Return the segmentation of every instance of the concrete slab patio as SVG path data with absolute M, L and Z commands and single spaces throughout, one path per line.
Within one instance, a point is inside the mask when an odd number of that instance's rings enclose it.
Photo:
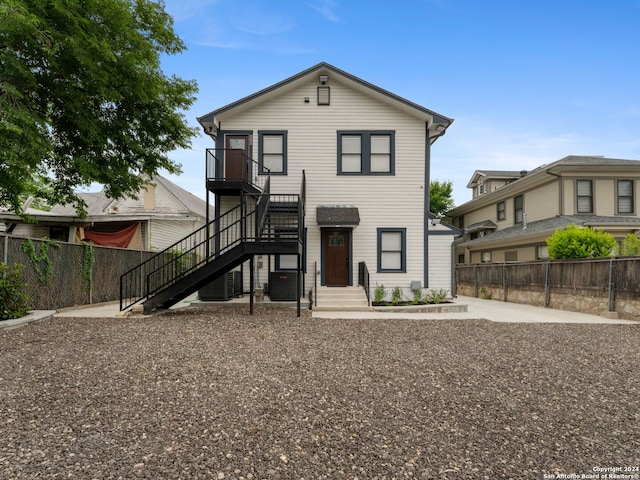
M 640 324 L 640 322 L 621 319 L 611 319 L 594 315 L 491 300 L 485 300 L 472 297 L 458 296 L 455 300 L 456 304 L 467 305 L 467 312 L 434 313 L 426 312 L 413 313 L 407 312 L 396 312 L 376 310 L 372 311 L 313 311 L 312 318 L 380 319 L 478 319 L 482 318 L 495 322 L 522 323 L 564 323 L 587 324 Z M 65 310 L 55 314 L 56 317 L 70 317 L 101 318 L 115 317 L 119 315 L 119 305 L 117 301 L 111 303 Z M 172 308 L 183 308 L 193 304 L 203 305 L 209 302 L 200 302 L 193 296 L 179 303 Z M 218 304 L 227 304 L 248 303 L 248 296 L 229 302 L 211 302 Z

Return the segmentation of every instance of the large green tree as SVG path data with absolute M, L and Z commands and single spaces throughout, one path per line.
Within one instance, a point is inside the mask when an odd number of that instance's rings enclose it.
M 160 169 L 179 174 L 180 166 L 168 158 L 168 152 L 178 148 L 188 148 L 196 130 L 189 127 L 182 112 L 193 103 L 197 89 L 195 82 L 164 74 L 160 66 L 161 55 L 179 54 L 186 47 L 173 30 L 173 19 L 165 12 L 163 3 L 149 0 L 1 0 L 0 5 L 0 204 L 19 211 L 20 199 L 27 195 L 36 195 L 51 203 L 73 203 L 82 208 L 82 203 L 74 194 L 75 189 L 96 182 L 104 185 L 106 194 L 114 198 L 135 194 L 143 183 L 141 176 L 152 176 Z
M 452 181 L 441 181 L 435 180 L 430 182 L 430 211 L 440 218 L 444 218 L 446 212 L 454 208 L 455 205 L 452 197 L 453 189 Z

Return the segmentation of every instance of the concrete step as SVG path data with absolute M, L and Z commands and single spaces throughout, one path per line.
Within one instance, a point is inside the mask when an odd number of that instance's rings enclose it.
M 359 287 L 320 287 L 317 291 L 317 304 L 313 308 L 318 311 L 371 311 L 372 309 L 369 305 L 363 288 Z

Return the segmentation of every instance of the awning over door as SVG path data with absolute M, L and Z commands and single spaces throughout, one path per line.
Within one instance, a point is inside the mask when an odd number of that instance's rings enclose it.
M 317 224 L 322 227 L 353 227 L 359 225 L 360 220 L 358 208 L 351 206 L 318 206 L 316 210 Z

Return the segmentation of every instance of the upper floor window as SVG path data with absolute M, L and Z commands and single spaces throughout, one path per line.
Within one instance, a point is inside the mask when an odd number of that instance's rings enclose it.
M 617 213 L 622 214 L 630 214 L 634 213 L 634 186 L 632 180 L 617 180 Z
M 259 170 L 262 175 L 268 171 L 272 174 L 279 174 L 283 175 L 287 173 L 287 131 L 259 131 L 259 141 L 258 148 Z
M 523 201 L 523 195 L 519 195 L 514 198 L 514 221 L 516 224 L 523 223 L 524 214 Z
M 485 184 L 482 184 L 478 185 L 478 194 L 481 195 L 485 193 L 486 193 L 486 186 Z
M 593 213 L 593 195 L 592 180 L 576 180 L 577 210 L 576 208 L 577 213 Z
M 406 272 L 406 228 L 379 228 L 377 232 L 378 234 L 378 272 Z
M 395 170 L 395 132 L 391 131 L 338 131 L 338 174 L 375 175 L 393 175 Z
M 505 220 L 506 218 L 506 214 L 505 203 L 506 202 L 502 201 L 497 203 L 497 219 L 498 221 Z

